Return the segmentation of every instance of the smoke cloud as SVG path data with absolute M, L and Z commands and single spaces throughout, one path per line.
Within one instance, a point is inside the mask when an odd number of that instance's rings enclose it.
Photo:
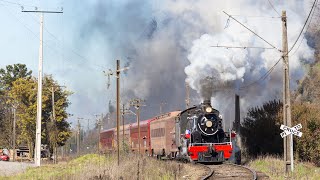
M 235 17 L 240 21 L 262 36 L 277 47 L 281 48 L 281 20 L 271 7 L 267 1 L 238 0 L 214 1 L 208 0 L 196 1 L 172 0 L 156 1 L 101 1 L 90 4 L 91 14 L 84 25 L 80 35 L 84 41 L 90 42 L 96 39 L 104 42 L 106 51 L 110 54 L 108 64 L 115 64 L 115 60 L 121 58 L 123 64 L 130 63 L 130 69 L 121 78 L 122 101 L 127 102 L 132 98 L 138 97 L 146 100 L 146 106 L 142 108 L 142 118 L 146 119 L 158 114 L 161 101 L 167 104 L 162 109 L 166 112 L 185 108 L 185 82 L 189 83 L 193 91 L 191 95 L 192 104 L 196 104 L 205 99 L 211 99 L 215 107 L 221 111 L 225 118 L 233 121 L 233 110 L 229 107 L 234 107 L 234 93 L 240 93 L 243 112 L 248 107 L 258 105 L 267 100 L 281 97 L 282 79 L 281 62 L 266 79 L 253 86 L 243 89 L 242 87 L 256 80 L 270 69 L 280 57 L 280 53 L 276 50 L 262 49 L 236 49 L 216 48 L 211 46 L 221 45 L 232 46 L 247 46 L 270 47 L 256 36 L 226 16 L 222 11 L 243 16 Z M 307 13 L 311 6 L 307 0 L 296 2 L 297 1 L 282 2 L 274 1 L 274 6 L 277 10 L 286 9 L 288 18 L 288 36 L 289 46 L 293 43 L 304 22 Z M 291 87 L 295 89 L 295 81 L 302 78 L 305 73 L 301 62 L 310 63 L 313 59 L 313 51 L 307 44 L 307 40 L 303 39 L 299 49 L 290 56 Z M 248 18 L 253 15 L 257 16 L 278 17 L 276 18 Z

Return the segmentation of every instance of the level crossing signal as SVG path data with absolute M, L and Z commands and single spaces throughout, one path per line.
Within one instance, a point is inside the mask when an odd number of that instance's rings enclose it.
M 284 131 L 281 133 L 280 134 L 282 138 L 283 138 L 291 134 L 295 135 L 299 137 L 303 136 L 302 135 L 302 132 L 298 131 L 302 128 L 302 125 L 300 124 L 297 125 L 291 128 L 287 126 L 283 125 L 281 125 L 280 129 Z

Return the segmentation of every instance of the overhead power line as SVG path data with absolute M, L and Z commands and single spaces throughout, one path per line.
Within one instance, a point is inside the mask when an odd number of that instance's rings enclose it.
M 4 0 L 0 0 L 2 2 L 14 5 L 19 6 L 22 8 L 25 7 L 30 7 L 37 8 L 37 6 L 23 4 L 15 2 Z
M 225 48 L 229 49 L 229 48 L 244 49 L 275 49 L 273 48 L 262 47 L 248 46 L 230 46 L 220 45 L 216 45 L 214 46 L 209 46 L 212 47 Z
M 29 31 L 32 33 L 35 38 L 40 39 L 37 33 L 36 33 L 28 27 L 26 23 L 25 23 L 19 18 L 9 10 L 8 6 L 4 6 L 11 15 L 13 17 L 20 23 Z M 86 62 L 90 62 L 90 60 L 82 55 L 72 48 L 71 47 L 67 47 L 72 53 L 79 57 L 82 62 L 82 64 Z M 52 33 L 44 26 L 44 30 L 58 42 L 57 44 L 62 47 L 64 45 L 62 45 L 63 43 Z M 53 52 L 55 53 L 59 53 L 56 49 L 45 41 L 43 41 L 43 44 L 47 47 Z M 20 5 L 28 7 L 35 7 L 37 6 L 26 5 L 18 3 L 16 3 L 4 0 L 0 0 L 2 2 L 10 3 L 11 4 L 16 5 Z M 93 63 L 92 65 L 93 65 L 102 69 L 103 69 L 103 66 Z M 33 17 L 33 16 L 29 14 L 32 19 L 39 24 L 41 23 Z M 70 60 L 68 59 L 63 58 L 63 60 L 66 60 L 70 62 Z M 4 5 L 3 3 L 2 5 Z
M 268 77 L 275 68 L 280 61 L 281 61 L 282 57 L 280 58 L 279 58 L 275 64 L 263 75 L 257 80 L 247 85 L 240 87 L 240 90 L 243 90 L 249 87 L 258 83 L 259 81 L 264 80 Z M 293 49 L 296 44 L 296 43 L 300 37 L 310 17 L 311 13 L 314 9 L 315 5 L 318 0 L 315 0 L 312 7 L 306 20 L 303 27 L 298 36 L 295 42 L 290 49 L 286 55 L 288 55 L 291 50 Z
M 258 83 L 258 82 L 262 80 L 262 81 L 266 79 L 271 73 L 275 68 L 281 60 L 282 58 L 283 57 L 279 58 L 275 64 L 263 75 L 258 79 L 251 83 L 247 85 L 243 86 L 238 89 L 243 90 Z
M 313 16 L 315 12 L 315 10 L 312 11 L 314 12 L 312 12 L 310 20 L 304 34 L 306 34 L 307 33 L 312 21 Z M 289 55 L 292 56 L 297 52 L 297 51 L 300 47 L 303 41 L 304 38 L 305 40 L 305 36 L 304 35 L 300 41 L 299 45 L 298 46 L 292 54 Z
M 251 18 L 275 18 L 273 19 L 278 18 L 282 18 L 278 16 L 274 17 L 276 16 L 259 16 L 245 15 L 234 14 L 230 14 L 230 16 L 236 17 L 236 16 L 240 17 Z
M 306 20 L 303 26 L 303 27 L 300 32 L 297 39 L 296 40 L 293 45 L 288 52 L 289 54 L 290 52 L 294 47 L 299 39 L 302 33 L 303 32 L 306 25 L 309 19 L 311 14 L 314 9 L 315 5 L 318 0 L 315 0 L 310 11 Z
M 270 1 L 271 0 L 266 0 L 270 3 L 269 4 L 271 7 L 276 13 L 279 17 L 281 17 L 280 13 L 275 9 L 273 5 Z
M 255 32 L 240 22 L 232 16 L 227 13 L 224 11 L 223 12 L 228 16 L 230 17 L 228 18 L 231 18 L 237 22 L 242 26 L 254 34 L 269 45 L 280 52 L 281 52 L 281 50 L 277 48 L 266 40 L 259 35 Z

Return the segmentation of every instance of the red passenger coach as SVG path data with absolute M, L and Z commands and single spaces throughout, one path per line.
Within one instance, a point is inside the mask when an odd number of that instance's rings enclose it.
M 104 151 L 112 151 L 114 148 L 114 134 L 115 128 L 111 128 L 113 129 L 109 129 L 101 132 L 100 135 L 100 144 L 103 152 Z
M 151 121 L 150 129 L 151 147 L 151 153 L 152 155 L 161 156 L 174 157 L 176 153 L 178 150 L 176 145 L 175 136 L 176 136 L 175 129 L 175 119 L 181 111 L 175 111 L 173 112 L 166 113 L 156 117 L 155 119 Z
M 149 120 L 145 120 L 140 122 L 140 153 L 144 153 L 149 154 L 150 150 L 150 125 L 151 119 Z M 131 150 L 137 152 L 139 151 L 139 147 L 138 136 L 139 136 L 138 129 L 138 124 L 136 123 L 134 123 L 130 125 L 130 134 Z

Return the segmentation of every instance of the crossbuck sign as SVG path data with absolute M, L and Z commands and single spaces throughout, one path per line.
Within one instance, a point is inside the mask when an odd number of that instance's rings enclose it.
M 285 132 L 280 133 L 281 137 L 283 138 L 291 134 L 295 135 L 299 137 L 303 136 L 302 135 L 302 132 L 298 131 L 298 130 L 302 128 L 302 125 L 300 124 L 297 125 L 291 128 L 287 126 L 283 125 L 281 125 L 280 129 L 284 131 Z

